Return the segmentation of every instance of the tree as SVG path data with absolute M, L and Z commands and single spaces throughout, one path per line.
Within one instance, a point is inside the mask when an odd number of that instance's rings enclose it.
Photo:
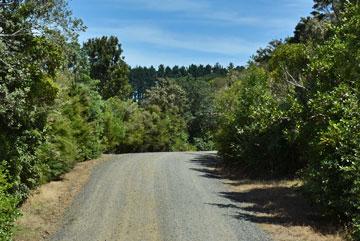
M 155 86 L 148 90 L 142 105 L 147 106 L 155 105 L 159 107 L 161 111 L 166 112 L 171 112 L 175 114 L 184 114 L 187 109 L 188 102 L 185 91 L 178 85 L 174 81 L 166 79 L 163 79 Z
M 205 73 L 206 75 L 210 75 L 212 72 L 212 66 L 208 64 L 208 65 L 205 66 Z
M 270 59 L 272 54 L 278 46 L 282 45 L 284 43 L 280 40 L 272 40 L 268 45 L 266 48 L 261 48 L 257 50 L 255 55 L 251 57 L 252 61 L 258 65 L 262 65 L 267 63 Z
M 175 65 L 174 67 L 173 65 L 172 72 L 172 77 L 176 78 L 181 77 L 180 70 L 179 71 L 179 66 Z
M 0 162 L 0 231 L 2 240 L 6 240 L 10 235 L 12 223 L 17 212 L 15 208 L 26 196 L 29 190 L 40 183 L 43 173 L 43 169 L 46 164 L 41 162 L 37 155 L 40 145 L 47 140 L 47 122 L 50 112 L 54 108 L 61 86 L 57 81 L 59 71 L 67 68 L 72 44 L 77 41 L 77 31 L 84 29 L 80 20 L 73 18 L 64 0 L 37 1 L 33 0 L 21 1 L 2 1 L 0 3 Z
M 123 52 L 121 46 L 117 37 L 113 36 L 108 37 L 104 36 L 105 37 L 90 39 L 84 44 L 83 48 L 89 59 L 90 65 L 90 77 L 99 80 L 99 91 L 105 99 L 116 96 L 123 99 L 128 97 L 131 91 L 131 87 L 128 82 L 129 68 L 125 62 L 121 52 Z
M 157 77 L 161 78 L 165 77 L 165 68 L 163 64 L 159 65 L 157 72 Z
M 325 42 L 315 48 L 314 53 L 310 60 L 310 67 L 313 78 L 313 89 L 309 103 L 309 112 L 312 118 L 308 121 L 313 134 L 310 142 L 310 152 L 309 156 L 310 164 L 305 173 L 305 185 L 307 194 L 311 201 L 321 207 L 324 213 L 352 226 L 354 240 L 360 240 L 360 203 L 359 199 L 360 191 L 359 185 L 360 181 L 360 174 L 359 170 L 360 162 L 359 156 L 360 144 L 360 129 L 359 100 L 360 86 L 359 82 L 360 70 L 359 61 L 360 37 L 360 4 L 348 4 L 339 16 L 340 22 L 332 26 L 332 36 Z
M 77 36 L 76 32 L 81 29 L 81 21 L 72 18 L 65 1 L 57 0 L 52 0 L 40 5 L 35 1 L 17 1 L 12 4 L 6 4 L 0 7 L 0 26 L 2 33 L 0 37 L 0 147 L 0 160 L 7 161 L 6 169 L 10 172 L 10 177 L 25 189 L 35 186 L 38 175 L 34 153 L 40 139 L 40 134 L 44 128 L 48 111 L 54 103 L 59 87 L 55 82 L 56 72 L 66 65 L 66 54 L 69 49 L 67 41 L 73 41 Z
M 358 4 L 358 0 L 314 0 L 314 4 L 313 9 L 314 7 L 315 11 L 313 14 L 321 18 L 326 18 L 332 21 L 338 21 L 341 16 L 341 14 L 345 9 L 347 4 Z
M 328 34 L 329 28 L 329 24 L 325 21 L 322 20 L 317 17 L 311 16 L 313 17 L 301 18 L 301 20 L 297 25 L 294 32 L 294 36 L 288 40 L 291 43 L 304 43 L 309 42 L 316 43 L 320 43 L 325 40 Z
M 233 62 L 229 63 L 228 70 L 233 70 L 235 67 L 233 63 L 231 63 Z
M 144 143 L 148 150 L 155 151 L 162 151 L 187 150 L 190 148 L 188 144 L 188 135 L 186 129 L 186 124 L 185 113 L 187 109 L 188 102 L 185 91 L 178 85 L 174 81 L 163 79 L 155 86 L 148 90 L 142 104 L 149 113 L 151 117 L 152 122 L 146 124 L 147 128 Z
M 165 69 L 165 75 L 163 76 L 168 77 L 172 77 L 172 70 L 168 65 Z
M 187 112 L 184 116 L 188 116 L 187 126 L 189 134 L 189 139 L 190 143 L 195 145 L 199 150 L 213 150 L 214 146 L 213 147 L 212 134 L 213 130 L 217 128 L 214 106 L 214 94 L 216 91 L 214 87 L 211 82 L 205 77 L 201 77 L 196 79 L 191 77 L 175 80 L 185 91 L 189 104 Z
M 138 101 L 141 101 L 144 97 L 146 90 L 152 87 L 156 84 L 158 77 L 158 73 L 152 65 L 150 68 L 144 67 L 136 67 L 131 69 L 130 72 L 130 84 L 132 85 L 133 93 L 133 98 Z

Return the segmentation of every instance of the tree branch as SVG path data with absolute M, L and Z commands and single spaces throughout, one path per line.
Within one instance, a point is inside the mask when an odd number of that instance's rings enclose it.
M 2 7 L 10 5 L 15 3 L 15 1 L 11 1 L 7 2 L 6 1 L 2 1 L 1 3 L 0 1 L 0 7 Z
M 305 87 L 291 75 L 286 67 L 282 67 L 284 72 L 286 82 L 294 86 L 302 89 L 307 90 L 307 88 Z M 291 80 L 290 81 L 288 77 L 290 77 Z M 302 79 L 299 76 L 300 80 Z
M 19 29 L 21 30 L 17 30 L 16 32 L 10 34 L 0 33 L 0 37 L 12 37 L 20 35 L 21 32 L 25 30 L 23 29 Z

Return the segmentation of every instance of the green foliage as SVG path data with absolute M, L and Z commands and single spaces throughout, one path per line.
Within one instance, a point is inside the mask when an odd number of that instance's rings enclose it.
M 213 66 L 209 65 L 204 66 L 202 65 L 195 65 L 193 64 L 187 67 L 183 66 L 173 66 L 172 68 L 168 66 L 160 65 L 157 70 L 152 66 L 150 67 L 141 67 L 141 66 L 133 68 L 130 71 L 129 81 L 133 88 L 133 98 L 137 100 L 142 100 L 145 96 L 146 91 L 151 88 L 155 86 L 159 79 L 165 78 L 179 80 L 186 79 L 190 79 L 195 80 L 203 78 L 208 78 L 210 75 L 212 79 L 213 78 L 221 76 L 222 77 L 226 75 L 228 71 L 226 68 L 218 64 Z M 242 67 L 238 66 L 235 68 L 238 69 Z
M 263 68 L 251 67 L 243 73 L 242 77 L 229 88 L 219 94 L 218 99 L 219 123 L 220 127 L 216 137 L 217 148 L 224 161 L 230 165 L 235 165 L 249 175 L 268 177 L 291 176 L 299 169 L 298 164 L 294 154 L 296 143 L 293 134 L 295 127 L 293 122 L 289 121 L 288 115 L 292 112 L 291 105 L 281 105 L 273 96 L 268 82 L 269 76 Z
M 101 97 L 98 92 L 92 89 L 87 84 L 75 84 L 70 91 L 71 102 L 64 108 L 64 112 L 69 118 L 72 124 L 72 128 L 74 129 L 74 135 L 77 141 L 80 160 L 87 160 L 96 157 L 101 154 L 103 148 L 102 143 L 103 123 L 102 117 L 103 103 Z
M 186 122 L 183 116 L 187 107 L 187 100 L 184 92 L 181 87 L 170 81 L 163 80 L 147 92 L 146 96 L 141 106 L 133 102 L 123 102 L 122 108 L 120 104 L 118 111 L 122 113 L 121 117 L 124 124 L 125 135 L 118 146 L 117 151 L 122 152 L 162 151 L 178 151 L 192 149 L 188 143 L 188 135 L 186 131 Z
M 360 146 L 360 124 L 359 106 L 360 100 L 359 96 L 360 88 L 359 82 L 360 68 L 358 64 L 359 56 L 360 5 L 349 5 L 339 16 L 341 20 L 337 25 L 333 26 L 333 36 L 326 42 L 316 48 L 316 53 L 311 60 L 311 71 L 316 74 L 316 90 L 309 102 L 309 109 L 313 116 L 311 124 L 314 134 L 310 142 L 311 146 L 310 164 L 305 173 L 305 179 L 306 189 L 311 200 L 322 208 L 327 215 L 337 217 L 342 221 L 352 223 L 355 240 L 360 239 L 359 221 L 360 217 L 360 174 L 359 170 L 360 162 L 359 156 Z
M 175 80 L 185 91 L 189 103 L 187 107 L 187 110 L 184 116 L 186 116 L 189 135 L 189 142 L 196 146 L 198 150 L 214 150 L 214 145 L 212 139 L 212 132 L 217 126 L 214 107 L 214 99 L 216 90 L 214 84 L 210 81 L 214 81 L 213 76 L 206 76 L 195 79 L 191 77 L 181 78 Z
M 355 92 L 345 84 L 341 84 L 332 91 L 325 93 L 318 93 L 310 102 L 311 109 L 321 117 L 314 124 L 316 135 L 311 142 L 312 152 L 310 165 L 307 168 L 305 174 L 305 188 L 311 200 L 323 209 L 326 215 L 336 217 L 340 220 L 346 222 L 353 220 L 360 220 L 360 150 L 360 126 L 359 101 L 358 92 Z
M 99 91 L 104 99 L 107 99 L 116 96 L 120 98 L 127 98 L 130 94 L 131 88 L 128 82 L 128 78 L 129 70 L 127 65 L 123 59 L 122 55 L 122 49 L 118 39 L 113 36 L 109 37 L 105 37 L 100 38 L 90 39 L 84 44 L 83 48 L 85 52 L 89 58 L 90 66 L 90 76 L 91 78 L 99 80 Z
M 149 139 L 145 141 L 145 145 L 148 145 L 151 150 L 156 151 L 172 151 L 179 150 L 179 151 L 188 149 L 187 140 L 188 142 L 188 135 L 186 131 L 186 121 L 185 113 L 187 109 L 188 103 L 185 91 L 178 85 L 175 82 L 163 79 L 157 85 L 150 89 L 146 94 L 143 104 L 150 113 L 153 118 L 152 129 L 149 125 L 149 133 L 145 136 Z
M 354 240 L 360 240 L 360 126 L 359 104 L 360 100 L 360 63 L 360 7 L 358 1 L 316 1 L 315 7 L 317 11 L 312 17 L 302 21 L 297 27 L 294 37 L 279 45 L 270 45 L 267 49 L 259 51 L 253 62 L 259 67 L 249 66 L 235 82 L 230 82 L 230 86 L 219 93 L 217 97 L 219 125 L 216 141 L 219 151 L 225 162 L 248 173 L 256 170 L 256 176 L 264 176 L 279 177 L 283 175 L 293 175 L 300 170 L 305 183 L 304 190 L 309 200 L 323 210 L 323 214 L 350 226 Z
M 123 118 L 125 129 L 125 136 L 118 148 L 118 152 L 139 152 L 144 150 L 144 139 L 146 127 L 145 125 L 146 121 L 152 123 L 152 116 L 146 111 L 139 107 L 137 103 L 129 101 L 123 103 L 124 113 L 124 120 Z
M 104 140 L 106 148 L 108 152 L 116 152 L 119 148 L 120 143 L 125 139 L 125 121 L 124 123 L 125 115 L 125 104 L 121 100 L 115 97 L 108 99 L 105 103 L 105 109 L 103 114 L 104 122 Z
M 0 240 L 3 241 L 7 241 L 11 239 L 12 231 L 15 219 L 19 216 L 19 211 L 18 213 L 17 207 L 19 200 L 16 196 L 8 194 L 8 190 L 13 187 L 11 186 L 13 185 L 9 184 L 4 173 L 2 169 L 1 168 L 0 175 Z
M 82 82 L 72 86 L 71 90 L 63 89 L 56 100 L 56 103 L 52 111 L 49 113 L 43 135 L 44 139 L 37 150 L 36 154 L 37 158 L 41 164 L 41 182 L 45 182 L 59 176 L 73 167 L 76 162 L 96 157 L 102 152 L 103 146 L 102 141 L 103 121 L 102 117 L 103 111 L 103 103 L 101 98 L 97 92 L 92 89 L 90 81 L 88 77 L 84 76 Z M 87 81 L 87 85 L 83 83 Z
M 65 0 L 50 0 L 41 4 L 37 1 L 16 1 L 12 4 L 0 4 L 0 11 L 0 127 L 0 160 L 1 164 L 0 185 L 0 240 L 9 240 L 14 219 L 17 215 L 17 205 L 27 197 L 29 190 L 44 182 L 57 177 L 73 166 L 76 161 L 97 156 L 102 150 L 102 99 L 90 84 L 74 83 L 75 72 L 85 71 L 87 67 L 79 68 L 80 59 L 81 53 L 76 53 L 77 31 L 83 29 L 81 21 L 72 17 Z M 67 74 L 62 75 L 60 70 Z
M 193 143 L 192 143 L 196 149 L 196 150 L 201 151 L 205 151 L 216 150 L 215 143 L 213 139 L 213 138 L 212 134 L 208 134 L 201 137 L 196 137 L 193 139 Z
M 63 50 L 66 46 L 66 39 L 72 40 L 78 27 L 81 27 L 81 22 L 70 17 L 71 13 L 67 10 L 65 1 L 55 0 L 43 5 L 36 4 L 36 1 L 22 1 L 15 4 L 4 5 L 0 6 L 0 14 L 2 34 L 0 38 L 0 142 L 1 149 L 0 160 L 6 160 L 5 168 L 9 175 L 10 180 L 15 185 L 13 189 L 19 191 L 23 195 L 37 184 L 40 177 L 40 169 L 41 165 L 35 156 L 36 149 L 41 142 L 41 136 L 45 126 L 48 112 L 52 107 L 56 98 L 59 88 L 54 81 L 57 70 L 65 65 L 65 54 Z

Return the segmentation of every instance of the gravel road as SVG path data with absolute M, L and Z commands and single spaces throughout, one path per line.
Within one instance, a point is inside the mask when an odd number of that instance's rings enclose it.
M 152 153 L 113 155 L 111 160 L 96 167 L 88 183 L 80 193 L 67 211 L 61 228 L 50 240 L 55 241 L 188 241 L 266 241 L 270 240 L 267 235 L 258 229 L 256 225 L 248 221 L 235 218 L 239 211 L 238 205 L 220 196 L 221 192 L 226 192 L 226 186 L 218 179 L 201 170 L 205 168 L 200 164 L 213 153 L 206 152 L 194 152 L 192 153 Z

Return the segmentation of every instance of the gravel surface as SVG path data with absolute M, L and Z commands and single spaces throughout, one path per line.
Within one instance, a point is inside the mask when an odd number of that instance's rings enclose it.
M 236 218 L 239 213 L 238 204 L 221 197 L 221 192 L 227 192 L 226 187 L 221 181 L 207 172 L 201 164 L 210 155 L 215 153 L 203 152 L 195 152 L 191 153 L 150 153 L 115 155 L 108 161 L 96 167 L 88 183 L 79 194 L 71 207 L 67 210 L 62 227 L 50 240 L 55 241 L 151 241 L 155 240 L 170 241 L 264 241 L 270 240 L 265 233 L 259 230 L 256 225 L 248 221 Z

